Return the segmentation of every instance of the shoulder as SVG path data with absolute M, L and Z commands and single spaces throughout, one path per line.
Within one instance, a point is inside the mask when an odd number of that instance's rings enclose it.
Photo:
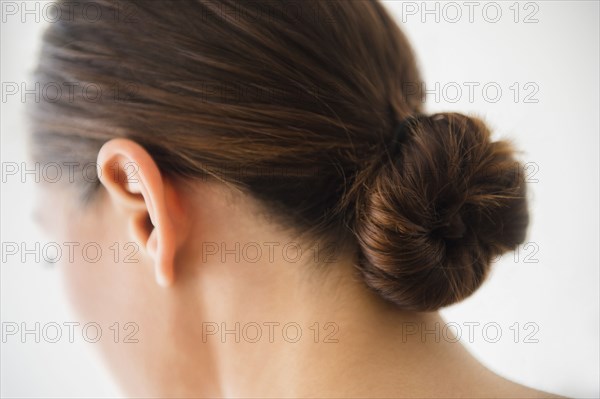
M 492 397 L 513 398 L 562 398 L 564 397 L 543 391 L 534 389 L 508 380 L 502 377 L 498 376 L 497 380 L 488 387 L 494 392 L 489 393 Z

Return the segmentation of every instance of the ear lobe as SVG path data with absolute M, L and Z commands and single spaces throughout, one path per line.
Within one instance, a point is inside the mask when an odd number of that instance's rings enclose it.
M 104 144 L 98 155 L 99 177 L 100 181 L 111 197 L 113 204 L 123 212 L 128 220 L 129 232 L 132 238 L 154 261 L 156 282 L 165 287 L 173 283 L 174 277 L 174 261 L 176 249 L 175 221 L 170 214 L 166 188 L 158 167 L 148 152 L 138 144 L 128 139 L 117 138 L 111 140 Z

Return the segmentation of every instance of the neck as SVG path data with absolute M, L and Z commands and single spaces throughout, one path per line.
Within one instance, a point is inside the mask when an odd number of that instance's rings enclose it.
M 205 214 L 197 215 L 200 220 L 211 220 L 210 227 L 193 233 L 205 244 L 192 246 L 186 256 L 196 267 L 183 267 L 178 280 L 184 282 L 176 301 L 187 305 L 176 307 L 186 309 L 172 324 L 187 324 L 186 336 L 177 338 L 177 356 L 185 357 L 185 364 L 195 363 L 186 376 L 180 376 L 178 396 L 185 396 L 185 386 L 197 394 L 200 390 L 208 396 L 247 397 L 380 396 L 397 396 L 411 392 L 422 393 L 424 386 L 432 396 L 437 388 L 430 378 L 438 376 L 460 383 L 468 372 L 482 374 L 482 368 L 458 343 L 439 337 L 444 323 L 437 312 L 425 313 L 406 312 L 385 301 L 365 286 L 353 265 L 355 256 L 326 257 L 328 262 L 303 245 L 301 259 L 296 258 L 297 245 L 285 244 L 306 242 L 289 236 L 289 232 L 273 229 L 229 208 L 225 211 L 204 201 Z
M 354 273 L 350 264 L 337 264 L 332 267 L 317 284 L 305 276 L 305 281 L 288 280 L 287 284 L 272 284 L 246 279 L 250 283 L 227 292 L 211 306 L 202 328 L 202 340 L 213 359 L 219 395 L 226 397 L 310 397 L 317 393 L 321 396 L 372 396 L 376 391 L 378 396 L 397 396 L 398 389 L 418 392 L 434 372 L 445 370 L 444 375 L 457 375 L 452 366 L 459 360 L 464 368 L 474 363 L 459 343 L 448 342 L 440 337 L 444 322 L 437 313 L 421 313 L 403 312 L 382 300 L 364 286 Z M 232 295 L 246 297 L 244 301 L 229 302 Z M 270 265 L 275 268 L 290 267 L 289 265 Z

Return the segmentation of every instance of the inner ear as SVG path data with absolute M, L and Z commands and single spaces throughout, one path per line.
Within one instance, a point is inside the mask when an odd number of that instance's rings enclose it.
M 133 238 L 141 245 L 145 246 L 151 234 L 155 227 L 153 224 L 149 215 L 147 212 L 140 212 L 140 213 L 132 217 L 130 221 L 130 232 Z
M 144 227 L 146 231 L 152 231 L 152 230 L 154 227 L 149 214 L 147 212 L 145 215 L 144 223 Z

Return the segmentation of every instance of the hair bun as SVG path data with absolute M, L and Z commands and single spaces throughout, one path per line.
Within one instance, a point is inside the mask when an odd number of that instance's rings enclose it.
M 522 179 L 521 166 L 514 158 L 514 150 L 508 141 L 491 142 L 489 131 L 481 120 L 454 113 L 444 113 L 421 118 L 417 124 L 412 124 L 407 138 L 390 161 L 385 161 L 369 186 L 358 205 L 355 231 L 361 250 L 359 265 L 367 284 L 387 299 L 404 308 L 421 311 L 432 311 L 459 301 L 473 293 L 484 281 L 494 256 L 513 249 L 525 239 L 528 222 L 526 187 Z
M 443 225 L 432 232 L 433 234 L 437 234 L 439 236 L 443 239 L 458 239 L 463 238 L 466 231 L 466 227 L 462 218 L 459 213 L 452 217 L 451 221 Z

